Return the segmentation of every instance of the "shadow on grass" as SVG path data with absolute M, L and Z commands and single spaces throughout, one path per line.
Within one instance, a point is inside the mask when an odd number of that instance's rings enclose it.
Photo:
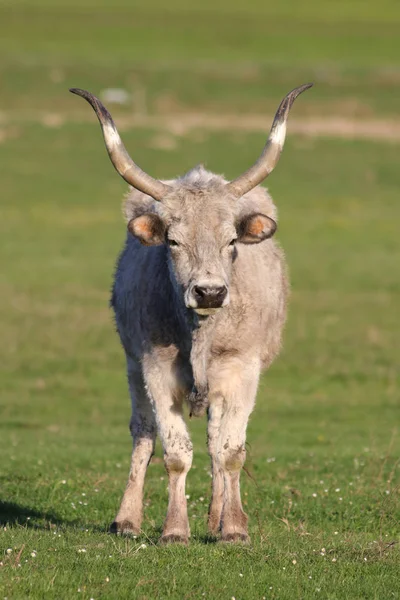
M 0 501 L 0 526 L 13 526 L 17 525 L 35 529 L 51 530 L 57 527 L 69 527 L 77 529 L 87 529 L 93 532 L 102 533 L 108 533 L 108 528 L 105 526 L 90 524 L 81 520 L 68 520 L 63 518 L 51 511 L 39 511 L 28 506 L 24 506 L 13 502 Z
M 88 523 L 79 519 L 71 520 L 63 518 L 51 511 L 42 511 L 38 510 L 12 502 L 0 501 L 0 526 L 5 527 L 21 526 L 27 528 L 51 531 L 56 528 L 81 530 L 110 535 L 116 534 L 110 534 L 108 525 L 102 526 Z M 158 545 L 162 532 L 162 528 L 156 528 L 149 534 L 143 531 L 140 535 L 137 536 L 137 541 L 144 540 L 154 545 Z M 209 534 L 199 534 L 195 533 L 191 538 L 192 541 L 204 545 L 215 544 L 219 538 Z M 123 537 L 132 537 L 128 535 Z

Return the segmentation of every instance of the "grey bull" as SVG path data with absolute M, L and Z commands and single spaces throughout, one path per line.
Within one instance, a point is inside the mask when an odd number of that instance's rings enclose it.
M 254 406 L 260 373 L 269 366 L 279 352 L 286 311 L 288 284 L 284 254 L 274 240 L 277 219 L 276 208 L 266 189 L 259 186 L 277 164 L 285 139 L 287 118 L 294 99 L 313 84 L 306 84 L 291 91 L 280 104 L 264 149 L 258 161 L 231 183 L 199 166 L 175 180 L 162 182 L 143 172 L 127 153 L 110 114 L 97 98 L 85 90 L 71 89 L 92 104 L 101 125 L 107 150 L 114 167 L 130 186 L 124 209 L 128 227 L 126 242 L 118 261 L 112 295 L 117 327 L 126 356 L 129 387 L 132 404 L 130 427 L 133 438 L 133 449 L 128 483 L 111 532 L 137 535 L 141 529 L 143 513 L 143 489 L 146 470 L 154 450 L 157 432 L 161 439 L 169 482 L 169 501 L 161 542 L 187 542 L 190 534 L 185 493 L 186 477 L 192 463 L 193 448 L 182 413 L 185 400 L 193 416 L 208 415 L 208 448 L 212 465 L 212 492 L 208 522 L 210 533 L 220 532 L 223 542 L 248 541 L 248 519 L 242 508 L 239 477 L 246 455 L 245 447 L 247 423 Z

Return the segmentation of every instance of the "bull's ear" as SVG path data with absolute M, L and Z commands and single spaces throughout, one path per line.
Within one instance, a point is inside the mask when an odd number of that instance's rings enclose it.
M 240 242 L 249 244 L 254 243 L 258 243 L 273 236 L 277 228 L 277 223 L 271 218 L 261 213 L 253 213 L 246 216 L 237 224 L 238 241 Z
M 159 245 L 165 243 L 165 233 L 166 229 L 163 220 L 156 214 L 152 213 L 148 213 L 132 219 L 128 224 L 128 229 L 131 234 L 138 238 L 141 243 L 146 246 Z

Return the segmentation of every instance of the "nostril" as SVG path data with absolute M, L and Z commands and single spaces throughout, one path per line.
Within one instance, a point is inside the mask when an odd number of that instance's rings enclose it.
M 227 289 L 226 285 L 215 289 L 215 294 L 217 298 L 222 300 L 226 297 L 227 293 Z
M 206 296 L 207 290 L 206 288 L 202 288 L 198 286 L 194 286 L 194 294 L 200 298 L 204 298 Z

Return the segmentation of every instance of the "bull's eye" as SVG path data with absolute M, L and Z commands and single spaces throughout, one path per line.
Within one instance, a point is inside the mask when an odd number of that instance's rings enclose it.
M 173 247 L 177 247 L 179 245 L 177 241 L 173 239 L 169 238 L 167 239 L 169 246 Z

